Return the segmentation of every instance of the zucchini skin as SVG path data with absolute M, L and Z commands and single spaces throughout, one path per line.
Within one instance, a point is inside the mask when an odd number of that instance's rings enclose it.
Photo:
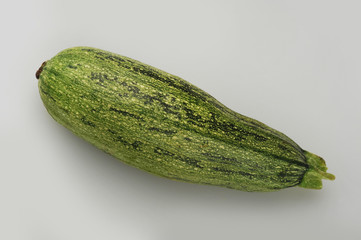
M 322 178 L 334 179 L 333 175 L 329 174 L 322 158 L 303 150 L 293 141 L 285 135 L 260 122 L 242 115 L 231 110 L 202 90 L 178 77 L 132 59 L 95 48 L 85 47 L 76 47 L 64 50 L 42 65 L 36 74 L 41 98 L 49 114 L 58 122 L 80 137 L 125 163 L 153 174 L 171 179 L 194 183 L 214 185 L 245 191 L 272 191 L 295 186 L 318 189 L 322 187 Z

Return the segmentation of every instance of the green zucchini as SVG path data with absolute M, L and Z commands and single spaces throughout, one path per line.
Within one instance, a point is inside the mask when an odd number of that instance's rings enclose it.
M 77 47 L 63 50 L 50 60 L 44 62 L 36 74 L 41 98 L 48 112 L 56 121 L 70 130 L 75 134 L 125 163 L 153 174 L 171 179 L 194 183 L 214 185 L 245 191 L 272 191 L 295 186 L 316 189 L 322 188 L 322 179 L 334 179 L 333 175 L 326 172 L 327 168 L 322 158 L 304 150 L 288 137 L 260 122 L 232 111 L 207 93 L 178 77 L 132 59 L 105 51 L 88 47 Z

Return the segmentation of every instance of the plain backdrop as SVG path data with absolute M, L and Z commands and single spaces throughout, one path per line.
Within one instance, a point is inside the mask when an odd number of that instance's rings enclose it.
M 1 74 L 0 99 L 0 239 L 19 240 L 91 240 L 140 239 L 144 240 L 217 239 L 361 239 L 361 120 L 360 1 L 309 0 L 299 1 L 286 0 L 214 1 L 160 1 L 80 1 L 72 0 L 44 1 L 15 1 L 1 1 L 0 8 L 0 61 Z M 39 96 L 35 74 L 41 63 L 62 50 L 73 46 L 90 46 L 110 51 L 136 59 L 181 77 L 208 92 L 233 110 L 266 123 L 292 138 L 303 148 L 324 157 L 331 173 L 336 175 L 336 181 L 325 181 L 323 190 L 310 190 L 297 187 L 270 193 L 251 193 L 215 187 L 176 182 L 154 176 L 126 165 L 99 150 L 75 136 L 52 119 L 44 107 Z

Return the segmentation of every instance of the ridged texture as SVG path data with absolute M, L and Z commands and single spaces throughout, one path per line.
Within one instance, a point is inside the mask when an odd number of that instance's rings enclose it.
M 307 154 L 294 142 L 283 134 L 257 121 L 239 114 L 229 109 L 208 94 L 180 78 L 129 58 L 93 48 L 85 47 L 76 47 L 61 52 L 42 66 L 38 73 L 40 94 L 46 108 L 53 118 L 79 136 L 101 149 L 128 164 L 157 175 L 172 179 L 195 183 L 215 185 L 247 191 L 272 191 L 298 185 L 303 181 L 303 187 L 320 188 L 320 177 L 316 177 L 312 184 L 305 183 L 304 177 L 307 171 L 316 168 L 308 162 Z

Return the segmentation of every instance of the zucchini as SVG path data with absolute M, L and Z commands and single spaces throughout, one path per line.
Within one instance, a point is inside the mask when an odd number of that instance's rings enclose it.
M 95 48 L 85 47 L 77 47 L 64 50 L 48 61 L 44 62 L 36 73 L 41 98 L 49 114 L 59 123 L 80 137 L 125 163 L 153 174 L 171 179 L 194 183 L 214 185 L 245 191 L 273 191 L 295 186 L 316 189 L 322 188 L 322 179 L 335 179 L 333 175 L 326 172 L 327 168 L 322 158 L 304 150 L 288 137 L 260 122 L 232 111 L 207 93 L 186 81 L 178 77 L 132 59 Z

